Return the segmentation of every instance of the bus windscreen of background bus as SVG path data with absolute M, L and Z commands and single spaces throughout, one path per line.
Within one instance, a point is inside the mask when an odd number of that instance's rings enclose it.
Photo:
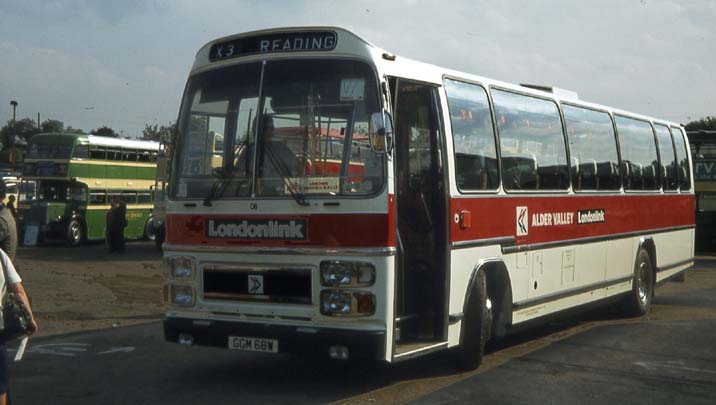
M 696 251 L 711 252 L 716 250 L 716 131 L 690 131 L 688 136 L 691 147 L 695 183 L 696 203 Z

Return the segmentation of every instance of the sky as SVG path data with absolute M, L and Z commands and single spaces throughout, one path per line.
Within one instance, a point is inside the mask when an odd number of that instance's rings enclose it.
M 278 0 L 126 0 L 108 1 L 76 0 L 0 0 L 0 126 L 12 118 L 11 100 L 18 101 L 17 118 L 59 119 L 67 125 L 87 131 L 105 125 L 127 137 L 140 137 L 145 125 L 165 125 L 176 120 L 184 86 L 197 50 L 212 39 L 241 32 L 283 26 L 328 25 L 348 28 L 377 46 L 404 57 L 509 82 L 541 84 L 576 91 L 580 99 L 683 123 L 716 114 L 716 0 L 669 1 L 665 0 L 551 0 L 529 1 L 507 0 L 370 0 L 312 0 L 300 1 Z

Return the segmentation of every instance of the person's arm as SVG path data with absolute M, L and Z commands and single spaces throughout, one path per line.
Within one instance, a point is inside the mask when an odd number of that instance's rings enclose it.
M 29 327 L 29 334 L 31 335 L 37 332 L 39 328 L 31 308 L 28 296 L 23 286 L 22 282 L 16 282 L 18 283 L 9 284 L 9 289 L 20 301 L 24 303 L 30 315 L 31 319 Z

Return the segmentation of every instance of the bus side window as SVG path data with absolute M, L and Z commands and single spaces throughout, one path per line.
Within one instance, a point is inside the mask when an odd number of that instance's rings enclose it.
M 122 160 L 122 153 L 120 149 L 112 149 L 108 148 L 107 151 L 107 160 L 116 160 L 114 161 Z
M 122 192 L 122 196 L 121 197 L 124 202 L 129 205 L 138 203 L 137 202 L 137 192 L 135 191 L 128 191 L 126 190 Z
M 152 195 L 150 192 L 146 192 L 142 191 L 137 194 L 137 203 L 140 204 L 151 204 L 152 202 Z
M 661 125 L 655 125 L 655 127 L 660 155 L 660 167 L 661 183 L 664 190 L 674 191 L 678 189 L 678 185 L 677 166 L 674 147 L 668 127 Z
M 137 161 L 137 151 L 132 149 L 123 149 L 122 154 L 122 160 L 125 161 L 133 161 L 131 162 Z
M 141 150 L 139 151 L 138 152 L 138 159 L 136 159 L 140 162 L 150 162 L 151 160 L 151 151 L 145 150 Z
M 615 119 L 620 140 L 622 163 L 625 173 L 625 190 L 659 190 L 659 186 L 657 170 L 658 161 L 655 137 L 651 124 L 647 122 L 616 115 Z
M 107 155 L 106 154 L 106 148 L 103 146 L 99 146 L 93 145 L 91 146 L 90 147 L 90 158 L 95 159 L 107 160 L 106 159 Z
M 482 86 L 446 79 L 445 87 L 448 98 L 454 148 L 456 172 L 456 182 L 459 190 L 496 190 L 499 183 L 497 167 L 497 159 L 495 138 L 487 94 Z
M 569 186 L 569 173 L 565 143 L 559 110 L 554 101 L 492 88 L 494 108 L 501 148 L 501 156 L 503 184 L 507 190 L 566 190 Z
M 678 164 L 678 173 L 680 190 L 687 191 L 691 189 L 690 183 L 691 183 L 690 175 L 691 171 L 689 165 L 688 153 L 687 152 L 684 134 L 679 128 L 672 127 L 672 132 L 674 143 L 676 147 L 676 152 Z
M 562 108 L 565 119 L 571 160 L 571 172 L 573 188 L 577 191 L 584 190 L 618 190 L 621 186 L 619 172 L 617 146 L 611 116 L 607 113 L 571 105 L 563 104 Z
M 106 191 L 92 191 L 90 194 L 90 204 L 93 205 L 105 205 L 107 202 L 106 195 Z

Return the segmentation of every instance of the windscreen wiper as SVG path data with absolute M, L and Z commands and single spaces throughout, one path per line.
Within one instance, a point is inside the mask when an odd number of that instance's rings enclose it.
M 222 196 L 233 178 L 236 168 L 233 161 L 231 165 L 222 167 L 218 173 L 217 177 L 204 200 L 203 205 L 208 207 L 212 206 L 212 202 Z M 240 148 L 245 148 L 248 142 L 244 141 L 237 146 Z
M 234 171 L 232 166 L 227 166 L 229 167 L 220 168 L 217 177 L 205 198 L 203 204 L 204 206 L 208 207 L 212 206 L 212 201 L 222 196 L 225 191 L 233 176 Z
M 272 147 L 269 143 L 265 143 L 264 148 L 270 162 L 278 173 L 293 199 L 301 206 L 307 206 L 311 205 L 305 200 L 305 195 L 296 191 L 296 187 L 290 180 L 288 176 L 290 172 L 284 163 L 276 154 Z

